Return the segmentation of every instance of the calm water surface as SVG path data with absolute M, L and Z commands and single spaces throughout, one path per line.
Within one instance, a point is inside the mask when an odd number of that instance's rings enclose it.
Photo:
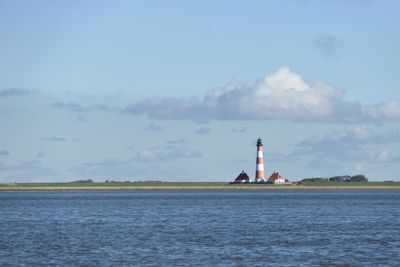
M 400 191 L 275 191 L 271 192 L 235 191 L 123 191 L 119 192 L 22 192 L 0 193 L 0 266 L 43 266 L 47 265 L 78 266 L 267 266 L 323 266 L 340 265 L 361 266 L 400 266 Z

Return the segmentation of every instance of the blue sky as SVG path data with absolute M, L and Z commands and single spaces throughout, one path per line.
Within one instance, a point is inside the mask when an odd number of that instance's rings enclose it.
M 331 1 L 293 0 L 288 1 L 14 1 L 0 1 L 0 182 L 98 180 L 230 181 L 243 170 L 254 177 L 256 151 L 255 142 L 258 137 L 263 138 L 266 174 L 278 170 L 291 180 L 313 177 L 363 173 L 372 180 L 400 180 L 400 66 L 399 1 Z

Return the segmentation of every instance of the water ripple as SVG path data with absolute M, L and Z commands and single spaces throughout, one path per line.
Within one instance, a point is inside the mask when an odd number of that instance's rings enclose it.
M 70 192 L 44 193 L 36 192 L 14 193 L 0 193 L 0 266 L 46 266 L 50 265 L 79 266 L 263 266 L 269 265 L 286 266 L 308 265 L 315 266 L 396 266 L 400 261 L 400 191 L 308 191 L 300 192 L 206 191 L 139 191 L 135 192 Z

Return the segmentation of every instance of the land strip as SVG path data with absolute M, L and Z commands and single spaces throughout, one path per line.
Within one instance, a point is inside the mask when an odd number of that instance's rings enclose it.
M 0 184 L 0 191 L 55 191 L 102 191 L 125 190 L 400 190 L 400 182 L 385 182 L 351 183 L 301 184 L 281 185 L 259 184 L 231 184 L 224 182 L 131 182 L 127 183 L 28 183 Z

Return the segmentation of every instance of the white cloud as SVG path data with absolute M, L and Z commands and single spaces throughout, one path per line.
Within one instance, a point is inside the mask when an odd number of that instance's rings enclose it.
M 212 90 L 207 93 L 202 100 L 194 98 L 189 100 L 170 97 L 166 98 L 150 99 L 127 106 L 122 113 L 137 114 L 147 114 L 150 118 L 161 119 L 187 119 L 195 121 L 220 120 L 287 120 L 317 122 L 339 122 L 343 123 L 362 122 L 379 122 L 400 120 L 400 102 L 392 101 L 381 103 L 371 106 L 363 106 L 359 104 L 345 101 L 343 91 L 318 80 L 314 85 L 307 84 L 300 75 L 294 72 L 287 67 L 282 67 L 275 72 L 258 81 L 247 83 L 232 83 L 222 88 Z
M 365 140 L 369 138 L 373 135 L 373 131 L 369 128 L 365 126 L 358 126 L 356 127 L 348 126 L 343 134 L 344 135 L 350 136 L 356 140 Z
M 359 171 L 363 171 L 365 168 L 365 163 L 359 162 L 355 163 L 353 166 L 354 170 Z
M 369 116 L 377 121 L 383 120 L 392 121 L 399 121 L 400 119 L 400 102 L 396 101 L 385 101 L 387 102 L 382 102 L 369 107 L 365 107 L 365 113 L 369 115 Z
M 318 81 L 315 86 L 311 87 L 302 80 L 301 76 L 292 72 L 289 68 L 285 67 L 279 69 L 277 72 L 266 77 L 250 90 L 248 94 L 242 96 L 239 100 L 238 108 L 240 108 L 242 113 L 252 118 L 265 119 L 294 119 L 307 120 L 334 119 L 335 114 L 337 107 L 342 105 L 341 101 L 342 95 L 342 91 Z M 357 106 L 351 107 L 357 110 Z
M 367 150 L 367 152 L 370 158 L 373 160 L 381 162 L 386 161 L 389 159 L 390 159 L 391 154 L 391 150 L 388 148 L 377 148 L 373 149 Z
M 149 161 L 153 161 L 157 159 L 157 151 L 154 149 L 148 148 L 144 148 L 139 151 L 136 156 L 136 160 L 142 162 Z

